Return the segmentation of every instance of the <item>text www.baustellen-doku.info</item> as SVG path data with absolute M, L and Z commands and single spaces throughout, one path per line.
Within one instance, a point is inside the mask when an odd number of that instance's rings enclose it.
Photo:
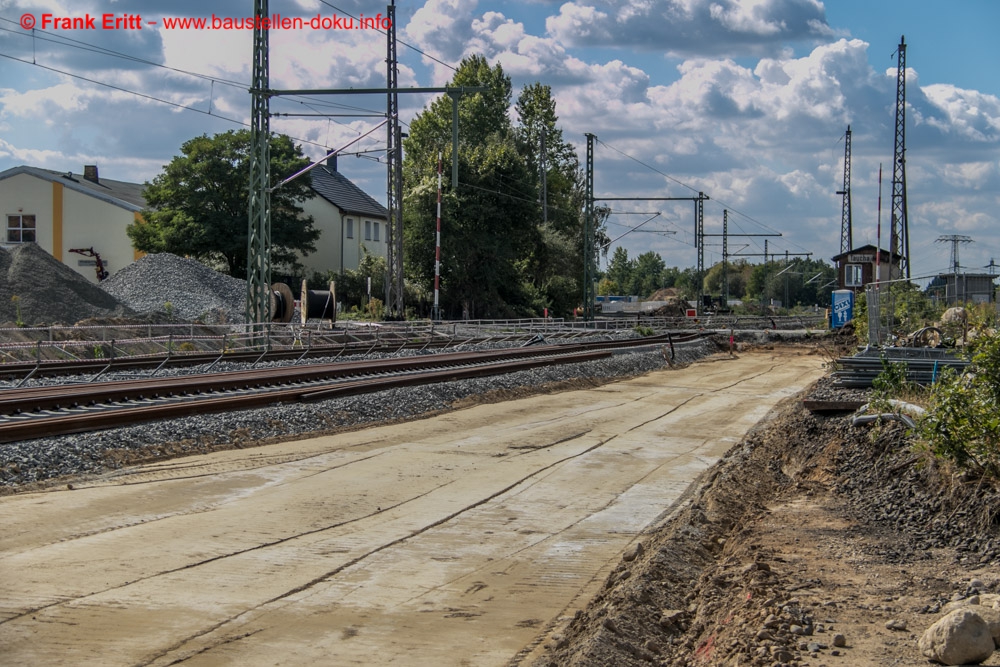
M 132 30 L 153 29 L 206 31 L 251 30 L 259 29 L 266 30 L 387 30 L 391 28 L 391 19 L 380 14 L 373 16 L 360 15 L 356 17 L 334 14 L 303 17 L 274 14 L 267 17 L 221 17 L 214 14 L 207 17 L 162 17 L 156 20 L 144 19 L 141 14 L 124 14 L 106 13 L 98 15 L 87 14 L 74 16 L 63 16 L 51 13 L 32 14 L 27 12 L 20 17 L 20 26 L 26 30 L 40 29 L 50 31 L 98 30 Z

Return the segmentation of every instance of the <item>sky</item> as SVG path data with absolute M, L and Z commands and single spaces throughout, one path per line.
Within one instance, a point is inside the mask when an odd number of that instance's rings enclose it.
M 877 242 L 879 170 L 882 165 L 882 247 L 888 244 L 896 97 L 897 45 L 906 39 L 906 168 L 911 274 L 923 277 L 949 270 L 951 244 L 937 240 L 946 235 L 967 235 L 973 242 L 959 245 L 962 267 L 982 272 L 1000 253 L 1000 42 L 993 33 L 1000 22 L 1000 2 L 987 0 L 572 0 L 401 0 L 396 7 L 400 86 L 444 86 L 463 57 L 480 53 L 512 77 L 515 93 L 534 81 L 551 86 L 563 135 L 585 157 L 585 133 L 596 134 L 594 182 L 597 197 L 685 197 L 705 192 L 705 234 L 721 234 L 724 211 L 729 211 L 729 252 L 759 263 L 766 238 L 769 253 L 805 254 L 827 261 L 839 252 L 845 131 L 852 128 L 852 193 L 854 246 Z M 84 164 L 98 164 L 102 177 L 137 182 L 152 180 L 189 138 L 246 127 L 250 116 L 251 30 L 168 28 L 171 20 L 198 17 L 234 19 L 253 15 L 251 0 L 0 0 L 0 171 L 22 164 L 81 173 Z M 274 89 L 370 88 L 385 87 L 385 35 L 371 29 L 311 28 L 270 33 L 270 82 Z M 291 135 L 316 159 L 359 138 L 377 124 L 385 108 L 384 95 L 273 99 L 271 107 L 272 117 L 271 129 Z M 652 249 L 670 266 L 694 266 L 693 205 L 689 202 L 613 202 L 607 234 L 632 257 Z M 385 203 L 384 135 L 380 130 L 346 148 L 364 155 L 339 159 L 340 170 Z M 386 4 L 364 0 L 269 0 L 270 13 L 290 17 L 385 16 Z M 428 95 L 400 94 L 401 119 L 409 122 L 433 99 Z M 721 260 L 721 237 L 707 238 L 705 265 Z M 93 29 L 69 29 L 63 18 L 94 19 Z

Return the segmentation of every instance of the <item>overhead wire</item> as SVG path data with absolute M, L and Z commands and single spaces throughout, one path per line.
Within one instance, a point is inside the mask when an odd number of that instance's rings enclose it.
M 685 188 L 694 193 L 702 193 L 703 191 L 696 188 L 627 153 L 599 139 L 595 139 L 599 144 L 644 167 Z M 709 201 L 721 206 L 735 214 L 770 232 L 781 235 L 777 230 L 741 211 L 730 206 L 726 202 L 716 199 L 710 199 Z M 806 248 L 789 240 L 788 245 L 797 247 L 806 252 Z M 758 242 L 751 240 L 753 244 L 762 250 Z M 738 224 L 731 220 L 732 225 Z M 744 229 L 737 227 L 742 231 Z
M 137 63 L 210 82 L 213 86 L 216 83 L 246 90 L 250 88 L 248 83 L 176 68 L 144 58 L 40 29 L 34 29 L 29 33 L 0 26 L 0 31 L 23 36 L 36 40 Z M 247 123 L 215 113 L 175 102 L 120 86 L 104 82 L 58 68 L 38 63 L 36 57 L 31 61 L 6 54 L 0 54 L 3 57 L 77 79 L 187 110 L 205 114 L 247 127 Z M 303 105 L 326 118 L 330 118 L 330 114 L 323 114 L 314 107 L 319 106 L 348 110 L 355 110 L 373 116 L 384 117 L 384 113 L 362 107 L 340 103 L 314 99 L 308 96 L 290 96 L 286 98 L 277 98 L 290 103 Z M 292 137 L 295 141 L 326 148 L 325 144 L 297 137 Z M 351 126 L 331 118 L 332 122 L 347 128 Z M 0 21 L 17 24 L 14 20 L 0 17 Z M 274 117 L 281 117 L 281 113 L 274 113 Z M 350 128 L 358 134 L 362 133 Z

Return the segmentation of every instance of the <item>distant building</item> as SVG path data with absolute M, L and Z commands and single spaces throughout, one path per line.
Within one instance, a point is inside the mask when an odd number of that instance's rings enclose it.
M 25 243 L 34 243 L 93 282 L 97 282 L 94 257 L 70 253 L 70 249 L 90 249 L 99 254 L 106 270 L 112 274 L 144 255 L 132 247 L 125 228 L 141 218 L 141 212 L 146 206 L 143 184 L 100 178 L 97 165 L 86 165 L 82 173 L 62 172 L 28 166 L 19 166 L 0 172 L 0 214 L 4 225 L 0 239 L 0 246 L 9 248 Z M 372 254 L 386 257 L 388 210 L 338 172 L 335 160 L 310 172 L 315 196 L 302 204 L 322 234 L 316 243 L 317 251 L 300 259 L 308 274 L 358 268 L 363 246 Z
M 949 305 L 969 303 L 989 303 L 995 301 L 995 281 L 997 276 L 991 274 L 977 273 L 948 273 L 937 276 L 929 286 L 927 292 L 935 299 L 939 299 Z
M 846 289 L 856 292 L 863 292 L 865 285 L 876 281 L 876 265 L 878 269 L 878 282 L 884 282 L 897 279 L 901 277 L 900 263 L 901 255 L 892 256 L 888 250 L 879 249 L 872 245 L 866 245 L 848 251 L 831 258 L 837 269 L 838 289 Z
M 388 223 L 388 210 L 337 170 L 336 156 L 332 156 L 322 165 L 309 172 L 312 187 L 317 196 L 303 203 L 304 212 L 313 217 L 315 227 L 322 232 L 316 244 L 317 251 L 299 259 L 308 273 L 332 271 L 339 273 L 346 269 L 353 270 L 357 268 L 363 255 L 362 246 L 372 255 L 387 257 Z
M 9 248 L 24 243 L 34 243 L 93 282 L 97 282 L 94 258 L 70 253 L 70 249 L 92 249 L 99 254 L 108 272 L 117 271 L 143 255 L 133 249 L 124 229 L 138 219 L 145 204 L 142 194 L 143 185 L 99 178 L 97 165 L 86 165 L 83 173 L 61 172 L 28 166 L 19 166 L 0 172 L 0 212 L 3 216 L 4 228 L 0 244 Z

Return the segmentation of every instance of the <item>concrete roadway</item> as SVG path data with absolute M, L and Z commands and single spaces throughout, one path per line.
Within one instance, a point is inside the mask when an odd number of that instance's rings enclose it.
M 624 551 L 713 463 L 774 405 L 822 375 L 822 357 L 778 350 L 707 361 L 601 387 L 468 408 L 431 418 L 326 437 L 144 465 L 48 492 L 0 497 L 0 662 L 12 665 L 372 665 L 507 665 L 525 658 L 558 620 L 585 606 Z

